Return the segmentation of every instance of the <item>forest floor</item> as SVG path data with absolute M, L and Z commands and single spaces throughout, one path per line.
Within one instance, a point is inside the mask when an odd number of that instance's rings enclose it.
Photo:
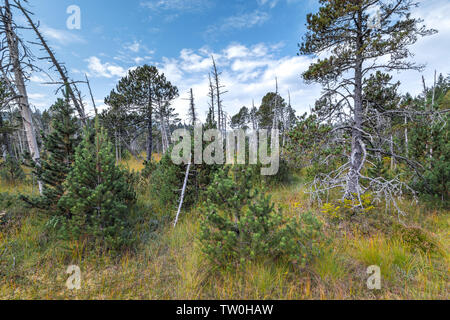
M 138 248 L 117 256 L 98 250 L 87 249 L 86 245 L 80 242 L 49 239 L 46 231 L 52 221 L 44 215 L 17 209 L 0 209 L 0 218 L 10 210 L 20 218 L 10 225 L 0 226 L 0 299 L 220 299 L 449 299 L 449 248 L 450 244 L 449 211 L 439 211 L 406 202 L 402 204 L 408 214 L 400 231 L 394 231 L 382 223 L 384 211 L 373 214 L 366 224 L 344 223 L 337 225 L 325 223 L 325 231 L 330 240 L 321 247 L 323 253 L 303 270 L 287 264 L 260 261 L 235 272 L 214 270 L 203 255 L 197 239 L 199 231 L 199 211 L 197 207 L 188 212 L 183 212 L 180 222 L 175 229 L 169 221 L 158 226 L 153 207 L 142 194 L 138 201 L 140 210 L 148 210 L 149 218 L 137 224 L 136 231 L 140 238 Z M 283 208 L 286 215 L 294 215 L 311 210 L 325 221 L 320 210 L 310 206 L 301 180 L 297 179 L 289 185 L 269 191 L 276 205 Z M 72 291 L 66 289 L 67 271 L 68 265 L 78 265 L 81 270 L 81 289 Z M 381 290 L 369 290 L 367 286 L 367 268 L 372 265 L 380 266 L 382 275 Z M 33 192 L 30 186 L 8 187 L 2 184 L 0 192 Z

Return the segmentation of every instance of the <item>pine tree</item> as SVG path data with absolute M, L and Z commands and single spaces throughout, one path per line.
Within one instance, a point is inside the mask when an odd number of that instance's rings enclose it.
M 285 218 L 280 210 L 275 210 L 275 206 L 267 195 L 258 188 L 254 188 L 255 169 L 242 166 L 227 167 L 216 174 L 214 179 L 207 192 L 207 201 L 204 207 L 204 214 L 201 226 L 200 239 L 203 251 L 211 261 L 219 267 L 231 268 L 244 265 L 248 261 L 271 259 L 283 259 L 304 266 L 318 251 L 317 242 L 322 239 L 321 224 L 311 213 L 302 214 L 298 219 Z
M 44 151 L 40 166 L 32 162 L 34 173 L 43 184 L 43 195 L 36 199 L 22 198 L 33 206 L 43 209 L 50 209 L 55 208 L 64 191 L 63 183 L 65 181 L 74 161 L 76 147 L 80 141 L 79 136 L 79 126 L 77 118 L 74 115 L 74 111 L 67 100 L 58 99 L 54 105 L 50 108 L 51 120 L 51 130 L 49 134 L 43 137 Z
M 8 155 L 7 157 L 6 155 L 6 160 L 0 162 L 0 177 L 2 181 L 2 182 L 14 185 L 19 182 L 23 181 L 25 178 L 25 174 L 22 168 L 20 163 L 14 158 Z
M 231 118 L 231 125 L 232 129 L 242 129 L 246 130 L 248 129 L 248 125 L 251 121 L 250 117 L 250 113 L 247 107 L 243 106 L 238 113 Z
M 135 112 L 137 116 L 136 120 L 140 120 L 135 124 L 146 130 L 147 134 L 147 140 L 146 144 L 147 154 L 146 161 L 152 161 L 154 117 L 155 109 L 159 106 L 167 107 L 179 95 L 178 88 L 172 84 L 166 78 L 164 74 L 160 74 L 157 68 L 153 66 L 144 65 L 128 72 L 127 76 L 123 77 L 109 96 L 105 98 L 105 104 L 110 105 L 118 104 L 127 113 Z
M 136 196 L 131 186 L 127 184 L 126 173 L 122 168 L 116 166 L 112 144 L 107 139 L 104 128 L 99 128 L 97 120 L 95 127 L 96 131 L 93 137 L 87 129 L 84 133 L 84 139 L 76 150 L 74 166 L 67 179 L 65 186 L 67 191 L 59 202 L 60 207 L 65 209 L 70 219 L 64 224 L 69 236 L 77 238 L 95 238 L 105 243 L 107 247 L 115 249 L 127 244 L 130 238 L 127 234 L 127 211 L 134 202 Z
M 433 34 L 436 30 L 428 30 L 422 24 L 422 19 L 416 19 L 411 16 L 411 10 L 419 5 L 413 0 L 388 1 L 384 0 L 337 0 L 333 1 L 319 0 L 320 6 L 318 12 L 307 16 L 307 32 L 300 47 L 300 54 L 307 55 L 318 55 L 325 52 L 329 53 L 326 58 L 316 60 L 302 76 L 306 81 L 319 83 L 323 85 L 327 97 L 336 101 L 333 105 L 328 104 L 324 105 L 321 111 L 329 119 L 340 113 L 349 119 L 350 124 L 344 126 L 341 130 L 351 134 L 352 139 L 346 139 L 352 150 L 346 170 L 346 185 L 344 190 L 346 198 L 361 192 L 361 171 L 368 159 L 367 154 L 371 151 L 366 146 L 369 140 L 364 131 L 364 124 L 367 120 L 367 113 L 364 109 L 363 92 L 364 77 L 372 72 L 385 70 L 389 72 L 397 70 L 421 70 L 422 66 L 406 60 L 412 56 L 409 46 L 413 45 L 420 37 Z M 371 13 L 375 10 L 379 11 L 379 21 L 375 27 L 372 22 Z M 388 61 L 381 61 L 380 57 L 386 57 Z

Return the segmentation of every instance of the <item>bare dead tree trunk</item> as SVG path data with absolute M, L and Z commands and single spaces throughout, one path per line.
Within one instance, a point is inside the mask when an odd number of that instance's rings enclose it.
M 147 142 L 147 155 L 146 160 L 150 163 L 152 159 L 153 145 L 153 110 L 152 85 L 151 80 L 148 84 L 148 93 L 149 101 L 147 119 L 147 129 L 148 133 Z
M 152 157 L 153 145 L 153 121 L 151 111 L 147 119 L 147 129 L 148 133 L 147 144 L 147 161 L 151 161 Z
M 29 103 L 23 72 L 20 61 L 20 56 L 17 36 L 13 28 L 12 16 L 9 1 L 5 0 L 5 13 L 2 18 L 5 29 L 11 63 L 13 69 L 15 86 L 18 92 L 18 103 L 20 108 L 23 121 L 23 125 L 25 130 L 30 153 L 34 161 L 39 165 L 40 161 L 40 155 L 33 123 L 32 115 Z M 40 194 L 42 194 L 43 188 L 42 182 L 38 181 Z
M 276 84 L 276 91 L 274 100 L 274 104 L 273 117 L 272 130 L 277 129 L 278 129 L 278 82 L 277 78 L 275 78 Z
M 363 155 L 362 144 L 362 123 L 363 119 L 362 96 L 362 77 L 363 59 L 361 54 L 356 54 L 355 76 L 354 105 L 354 126 L 352 132 L 352 148 L 349 173 L 346 194 L 359 194 L 360 187 L 359 184 L 359 179 L 360 171 L 363 165 L 362 160 Z M 360 52 L 363 46 L 362 23 L 362 12 L 359 10 L 357 17 L 358 34 L 357 37 L 357 52 Z
M 36 34 L 42 46 L 48 54 L 48 58 L 56 69 L 59 74 L 68 94 L 70 97 L 84 125 L 86 125 L 86 118 L 85 111 L 83 107 L 79 102 L 76 97 L 72 88 L 73 83 L 69 80 L 66 71 L 57 60 L 53 52 L 49 46 L 40 32 L 38 28 L 29 15 L 27 10 L 21 5 L 20 1 L 14 1 L 18 7 L 22 12 L 28 21 L 29 24 Z
M 257 124 L 256 113 L 256 109 L 254 101 L 254 99 L 252 99 L 252 107 L 251 116 L 252 126 L 254 131 L 257 130 Z
M 161 138 L 161 142 L 162 150 L 163 154 L 165 154 L 169 148 L 169 143 L 168 134 L 169 130 L 166 117 L 166 110 L 161 101 L 158 101 L 158 111 L 160 120 Z
M 226 129 L 225 118 L 222 104 L 222 100 L 221 95 L 227 93 L 220 90 L 224 87 L 220 84 L 220 74 L 222 74 L 218 71 L 214 56 L 212 56 L 213 68 L 214 87 L 215 91 L 215 95 L 218 112 L 218 130 L 222 132 L 223 134 Z
M 211 74 L 210 73 L 208 74 L 209 80 L 209 94 L 210 102 L 211 114 L 212 118 L 211 120 L 214 124 L 215 120 L 215 92 L 213 83 L 211 78 Z
M 408 124 L 407 117 L 406 115 L 404 119 L 405 131 L 405 154 L 408 159 L 409 153 L 409 146 L 408 129 Z
M 90 82 L 88 78 L 87 74 L 85 74 L 86 84 L 87 84 L 91 99 L 95 114 L 96 118 L 98 115 L 98 110 L 97 110 L 95 101 L 90 84 Z M 81 109 L 84 110 L 84 108 Z
M 393 136 L 391 132 L 390 139 L 390 150 L 391 154 L 394 154 L 394 147 Z M 394 170 L 395 168 L 395 159 L 392 155 L 391 157 L 391 170 Z
M 187 183 L 188 181 L 191 164 L 192 163 L 189 163 L 186 169 L 186 172 L 184 181 L 181 194 L 179 205 L 176 217 L 174 224 L 174 228 L 175 228 L 178 222 L 184 200 Z
M 431 108 L 434 108 L 435 101 L 435 97 L 437 81 L 437 72 L 435 69 L 434 78 L 434 82 L 432 94 L 432 103 Z
M 192 125 L 194 128 L 197 122 L 197 117 L 195 108 L 195 104 L 193 90 L 191 87 L 190 92 L 190 114 L 192 122 Z
M 432 94 L 432 98 L 431 111 L 434 111 L 435 101 L 436 88 L 437 82 L 437 72 L 435 69 L 434 78 L 434 82 Z M 433 147 L 431 144 L 430 151 L 430 158 L 433 159 Z

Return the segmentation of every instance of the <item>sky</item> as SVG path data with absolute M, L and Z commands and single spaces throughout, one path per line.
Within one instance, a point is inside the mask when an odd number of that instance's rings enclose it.
M 208 74 L 211 69 L 211 54 L 217 61 L 227 93 L 223 96 L 225 111 L 232 116 L 243 106 L 259 105 L 266 92 L 275 91 L 275 78 L 279 79 L 279 93 L 286 99 L 290 93 L 292 105 L 299 115 L 310 110 L 321 91 L 320 85 L 307 84 L 301 79 L 301 75 L 313 61 L 314 57 L 298 56 L 298 44 L 305 32 L 306 15 L 319 7 L 318 0 L 94 0 L 31 0 L 29 8 L 34 14 L 34 20 L 40 22 L 40 27 L 60 61 L 64 62 L 71 78 L 82 81 L 86 73 L 89 77 L 98 109 L 105 108 L 104 99 L 128 70 L 144 64 L 154 65 L 166 75 L 167 79 L 179 88 L 180 96 L 173 104 L 182 118 L 186 117 L 188 106 L 188 91 L 192 87 L 201 120 L 205 118 L 207 110 Z M 422 0 L 420 7 L 413 10 L 413 15 L 424 19 L 427 26 L 439 30 L 439 34 L 419 40 L 412 48 L 417 63 L 426 64 L 424 74 L 428 85 L 432 85 L 434 70 L 445 75 L 450 74 L 450 0 Z M 31 104 L 41 110 L 47 109 L 56 100 L 55 93 L 56 87 L 44 83 L 49 81 L 45 73 L 34 73 L 30 79 L 29 92 Z M 414 71 L 405 71 L 393 76 L 402 82 L 401 91 L 418 94 L 422 89 L 421 73 Z M 69 29 L 66 22 L 71 15 L 67 10 L 73 4 L 80 8 L 80 29 Z M 34 47 L 33 52 L 37 57 L 44 54 Z M 88 101 L 88 90 L 80 84 L 82 90 Z

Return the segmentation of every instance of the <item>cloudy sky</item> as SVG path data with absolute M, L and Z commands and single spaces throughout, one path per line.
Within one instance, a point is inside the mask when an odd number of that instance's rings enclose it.
M 298 45 L 305 30 L 306 13 L 318 10 L 318 0 L 130 0 L 126 1 L 110 0 L 32 0 L 30 8 L 35 14 L 35 19 L 40 21 L 41 28 L 60 60 L 64 62 L 72 78 L 82 80 L 86 72 L 90 78 L 97 103 L 102 108 L 104 98 L 129 69 L 144 64 L 156 65 L 179 88 L 181 95 L 174 104 L 183 118 L 187 112 L 187 95 L 189 88 L 193 88 L 200 114 L 204 119 L 207 108 L 207 79 L 211 66 L 211 55 L 215 56 L 222 74 L 222 79 L 228 93 L 223 97 L 226 110 L 231 116 L 243 106 L 251 106 L 253 99 L 258 106 L 265 93 L 274 90 L 276 76 L 279 82 L 280 93 L 286 98 L 290 92 L 293 105 L 299 114 L 309 110 L 320 93 L 320 86 L 304 84 L 300 76 L 312 61 L 310 57 L 297 56 Z M 450 42 L 450 2 L 446 0 L 422 0 L 420 8 L 414 10 L 413 15 L 422 17 L 428 26 L 439 30 L 439 34 L 420 40 L 413 48 L 416 62 L 428 64 L 424 74 L 431 86 L 434 69 L 446 75 L 450 72 L 449 62 Z M 41 110 L 49 107 L 55 99 L 54 93 L 55 87 L 42 84 L 48 80 L 45 75 L 36 73 L 31 79 L 29 90 L 32 104 Z M 394 76 L 402 81 L 402 91 L 416 93 L 421 90 L 421 74 L 417 72 L 403 72 Z M 69 16 L 66 8 L 75 4 L 81 9 L 81 30 L 68 30 L 66 22 Z M 35 54 L 39 57 L 40 53 L 36 48 Z

